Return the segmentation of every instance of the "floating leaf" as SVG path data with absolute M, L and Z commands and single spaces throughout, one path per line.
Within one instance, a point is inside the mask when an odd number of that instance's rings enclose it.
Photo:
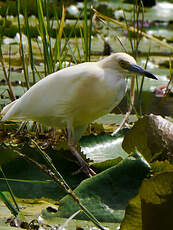
M 22 198 L 32 199 L 37 197 L 47 197 L 56 200 L 60 199 L 66 194 L 63 190 L 50 180 L 50 178 L 42 172 L 39 168 L 35 167 L 32 163 L 25 160 L 21 158 L 19 158 L 14 150 L 16 150 L 25 154 L 45 165 L 45 162 L 35 147 L 32 147 L 26 144 L 20 148 L 17 145 L 13 148 L 9 146 L 0 148 L 0 161 L 2 165 L 3 170 L 5 174 L 8 179 L 15 179 L 13 180 L 9 180 L 9 183 L 12 189 L 15 196 Z M 78 169 L 78 166 L 72 162 L 64 158 L 64 155 L 72 154 L 68 151 L 60 150 L 56 151 L 51 148 L 47 148 L 46 150 L 53 161 L 55 166 L 62 174 L 67 180 L 71 187 L 74 188 L 81 182 L 81 180 L 85 178 L 82 174 L 72 176 L 71 174 Z M 8 191 L 4 180 L 0 180 L 0 191 Z M 47 181 L 49 183 L 42 183 L 42 181 L 45 182 Z M 4 177 L 1 174 L 0 172 L 0 177 Z
M 124 137 L 124 133 L 128 130 L 123 130 L 123 132 L 118 134 L 119 135 L 113 136 L 104 133 L 97 135 L 98 136 L 92 135 L 83 137 L 80 142 L 82 147 L 81 149 L 86 156 L 86 157 L 95 162 L 102 162 L 106 160 L 114 159 L 118 157 L 122 157 L 123 159 L 128 156 L 126 152 L 122 149 L 121 145 Z
M 95 122 L 103 124 L 114 124 L 114 123 L 118 125 L 121 123 L 124 117 L 124 115 L 122 114 L 118 114 L 110 113 L 112 114 L 108 114 L 99 118 L 96 120 L 95 121 Z M 128 122 L 133 122 L 137 121 L 137 119 L 136 115 L 130 115 L 129 118 Z
M 107 161 L 93 163 L 92 165 L 94 168 L 95 169 L 101 171 L 102 171 L 111 167 L 118 164 L 119 162 L 123 160 L 123 158 L 121 157 L 117 157 L 117 158 L 110 160 L 105 160 Z
M 0 146 L 0 166 L 4 165 L 3 164 L 8 162 L 16 158 L 17 156 L 17 154 L 12 150 L 6 146 L 2 143 Z
M 125 159 L 117 165 L 113 167 L 108 169 L 101 173 L 93 177 L 82 182 L 74 191 L 81 201 L 94 215 L 98 220 L 106 222 L 121 222 L 124 216 L 124 211 L 127 205 L 128 201 L 136 195 L 138 191 L 140 185 L 143 178 L 147 176 L 149 172 L 149 167 L 145 162 L 140 159 L 136 160 L 132 159 Z M 65 217 L 69 217 L 79 209 L 78 204 L 72 200 L 72 198 L 68 195 L 60 200 L 60 207 L 58 213 L 54 215 L 54 217 L 58 216 Z M 82 219 L 86 219 L 86 216 L 82 213 L 77 216 L 77 218 Z

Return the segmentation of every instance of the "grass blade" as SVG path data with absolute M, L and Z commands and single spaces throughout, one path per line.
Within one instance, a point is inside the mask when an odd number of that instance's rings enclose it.
M 12 204 L 2 192 L 0 190 L 0 199 L 6 206 L 15 217 L 18 215 L 18 211 L 16 210 Z
M 15 199 L 14 195 L 10 186 L 7 179 L 6 178 L 6 177 L 1 167 L 0 166 L 0 171 L 1 171 L 4 177 L 4 179 L 6 183 L 8 190 L 15 205 L 18 213 L 19 210 L 19 207 Z

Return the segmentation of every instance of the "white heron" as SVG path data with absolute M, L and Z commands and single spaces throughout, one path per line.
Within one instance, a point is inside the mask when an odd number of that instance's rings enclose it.
M 68 146 L 72 153 L 77 158 L 80 165 L 85 173 L 90 176 L 95 174 L 92 170 L 76 150 L 75 146 L 90 123 L 94 120 L 110 112 L 116 106 L 120 103 L 126 92 L 127 84 L 126 78 L 133 74 L 139 74 L 153 79 L 157 79 L 154 75 L 145 70 L 141 67 L 137 65 L 135 59 L 131 56 L 125 53 L 115 53 L 97 62 L 88 62 L 72 66 L 58 71 L 49 75 L 32 86 L 23 96 L 4 107 L 1 113 L 2 117 L 2 121 L 11 120 L 28 120 L 37 121 L 52 127 L 58 127 L 63 129 L 67 129 L 68 139 Z

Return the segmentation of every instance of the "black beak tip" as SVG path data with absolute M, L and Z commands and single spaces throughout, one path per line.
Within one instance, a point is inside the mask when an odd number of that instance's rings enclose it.
M 149 78 L 153 79 L 158 80 L 158 78 L 156 76 L 149 72 L 144 72 L 144 75 Z
M 154 78 L 155 80 L 159 80 L 158 79 L 155 75 Z

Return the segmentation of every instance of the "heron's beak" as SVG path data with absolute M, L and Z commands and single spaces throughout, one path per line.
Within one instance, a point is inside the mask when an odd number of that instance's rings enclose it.
M 139 74 L 147 77 L 150 78 L 158 80 L 157 77 L 156 77 L 151 73 L 147 71 L 141 67 L 135 64 L 131 64 L 130 66 L 129 64 L 128 70 L 137 74 Z

